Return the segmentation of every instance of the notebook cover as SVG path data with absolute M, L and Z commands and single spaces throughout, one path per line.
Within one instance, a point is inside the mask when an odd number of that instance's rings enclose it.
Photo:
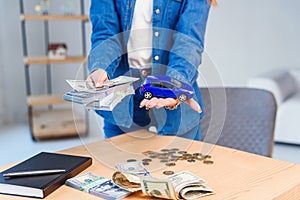
M 43 196 L 36 198 L 43 198 L 65 183 L 66 180 L 70 178 L 75 176 L 82 171 L 92 164 L 92 159 L 88 157 L 77 156 L 62 154 L 42 152 L 0 173 L 0 184 L 8 184 L 17 186 L 21 186 L 39 189 L 43 191 Z M 45 175 L 32 176 L 26 177 L 10 178 L 8 179 L 3 177 L 3 174 L 11 172 L 21 171 L 42 170 L 46 169 L 65 169 L 67 172 L 57 174 Z M 30 196 L 27 194 L 23 194 L 20 189 L 19 193 L 16 186 L 15 195 L 22 196 Z M 0 193 L 8 193 L 5 191 L 1 191 L 0 189 Z

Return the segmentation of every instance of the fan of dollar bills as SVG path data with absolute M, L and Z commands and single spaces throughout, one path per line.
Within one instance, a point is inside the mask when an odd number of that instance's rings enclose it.
M 134 90 L 132 84 L 134 82 L 138 80 L 139 78 L 130 77 L 126 76 L 120 76 L 120 77 L 107 81 L 103 83 L 103 87 L 99 88 L 95 87 L 94 83 L 92 81 L 84 80 L 66 80 L 68 84 L 72 87 L 73 90 L 64 94 L 63 97 L 64 100 L 69 101 L 80 104 L 83 104 L 87 109 L 98 110 L 107 110 L 111 111 L 125 96 L 129 95 L 134 94 Z
M 89 172 L 67 180 L 66 184 L 72 187 L 91 194 L 107 199 L 121 199 L 137 191 L 142 191 L 145 195 L 158 198 L 169 199 L 195 199 L 209 195 L 214 194 L 214 191 L 208 187 L 203 179 L 188 171 L 182 171 L 163 178 L 156 178 L 151 176 L 140 160 L 135 162 L 118 163 L 116 166 L 118 170 L 112 175 L 112 180 L 99 176 L 92 174 L 94 173 Z
M 131 192 L 142 190 L 144 194 L 154 197 L 168 199 L 196 199 L 205 196 L 209 195 L 214 194 L 214 191 L 206 185 L 205 181 L 201 178 L 188 171 L 184 171 L 170 175 L 165 178 L 156 178 L 151 176 L 151 175 L 143 165 L 141 161 L 134 162 L 119 163 L 117 166 L 118 171 L 114 173 L 112 179 L 113 183 L 121 188 Z

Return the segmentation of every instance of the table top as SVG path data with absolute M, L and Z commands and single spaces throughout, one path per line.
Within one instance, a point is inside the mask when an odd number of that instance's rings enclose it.
M 146 151 L 154 151 L 158 152 L 162 149 L 178 148 L 186 151 L 190 153 L 200 153 L 212 155 L 213 164 L 205 164 L 201 161 L 191 162 L 184 160 L 177 161 L 175 166 L 166 166 L 157 159 L 153 159 L 146 167 L 154 177 L 167 177 L 162 172 L 166 170 L 171 170 L 176 173 L 185 170 L 187 170 L 201 177 L 206 181 L 208 186 L 214 190 L 216 194 L 200 198 L 204 200 L 210 200 L 243 199 L 247 200 L 255 198 L 264 200 L 271 199 L 295 199 L 300 200 L 300 165 L 281 161 L 224 147 L 178 137 L 170 136 L 161 136 L 142 130 L 125 134 L 112 138 L 87 144 L 59 152 L 63 153 L 75 155 L 89 156 L 93 158 L 93 165 L 80 173 L 92 172 L 97 175 L 103 176 L 110 179 L 116 170 L 115 164 L 125 162 L 129 159 L 141 160 L 148 157 L 142 153 Z M 100 197 L 91 195 L 64 185 L 56 190 L 44 199 L 46 200 L 73 199 L 99 199 Z M 142 192 L 137 192 L 126 198 L 128 199 L 147 199 Z M 0 200 L 19 199 L 26 199 L 23 197 L 11 196 L 7 195 L 0 195 Z M 4 166 L 0 169 L 4 170 Z

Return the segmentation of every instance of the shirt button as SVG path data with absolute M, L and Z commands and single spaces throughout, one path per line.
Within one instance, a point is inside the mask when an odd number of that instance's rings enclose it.
M 155 34 L 154 35 L 157 37 L 161 34 L 157 31 L 153 33 Z
M 147 70 L 142 70 L 141 72 L 142 76 L 146 77 L 148 74 Z
M 156 14 L 160 14 L 160 9 L 156 9 L 155 12 Z
M 159 56 L 157 55 L 153 58 L 157 61 L 159 60 Z

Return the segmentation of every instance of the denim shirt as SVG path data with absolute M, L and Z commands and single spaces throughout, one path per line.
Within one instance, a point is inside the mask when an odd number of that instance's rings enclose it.
M 193 86 L 195 93 L 194 97 L 203 109 L 201 95 L 196 82 L 198 75 L 198 67 L 201 63 L 201 55 L 203 51 L 205 30 L 210 7 L 206 0 L 153 0 L 153 14 L 152 18 L 153 28 L 152 53 L 152 75 L 167 75 L 179 80 L 189 83 Z M 92 24 L 92 37 L 91 35 L 92 48 L 89 55 L 88 64 L 88 68 L 90 72 L 100 68 L 105 70 L 110 78 L 114 78 L 126 74 L 129 70 L 127 51 L 127 44 L 131 27 L 135 4 L 135 0 L 91 0 L 90 17 Z M 187 105 L 182 103 L 177 110 L 154 109 L 158 118 L 166 117 L 166 119 L 156 119 L 160 123 L 159 133 L 164 134 L 173 133 L 181 134 L 193 128 L 198 125 L 203 113 L 200 114 L 194 111 Z M 112 112 L 102 111 L 98 111 L 99 114 L 113 123 L 120 126 L 129 127 L 132 123 L 132 98 L 126 97 Z M 128 104 L 128 110 L 124 111 L 124 104 Z M 119 120 L 114 120 L 117 115 Z M 181 125 L 176 127 L 176 123 Z

